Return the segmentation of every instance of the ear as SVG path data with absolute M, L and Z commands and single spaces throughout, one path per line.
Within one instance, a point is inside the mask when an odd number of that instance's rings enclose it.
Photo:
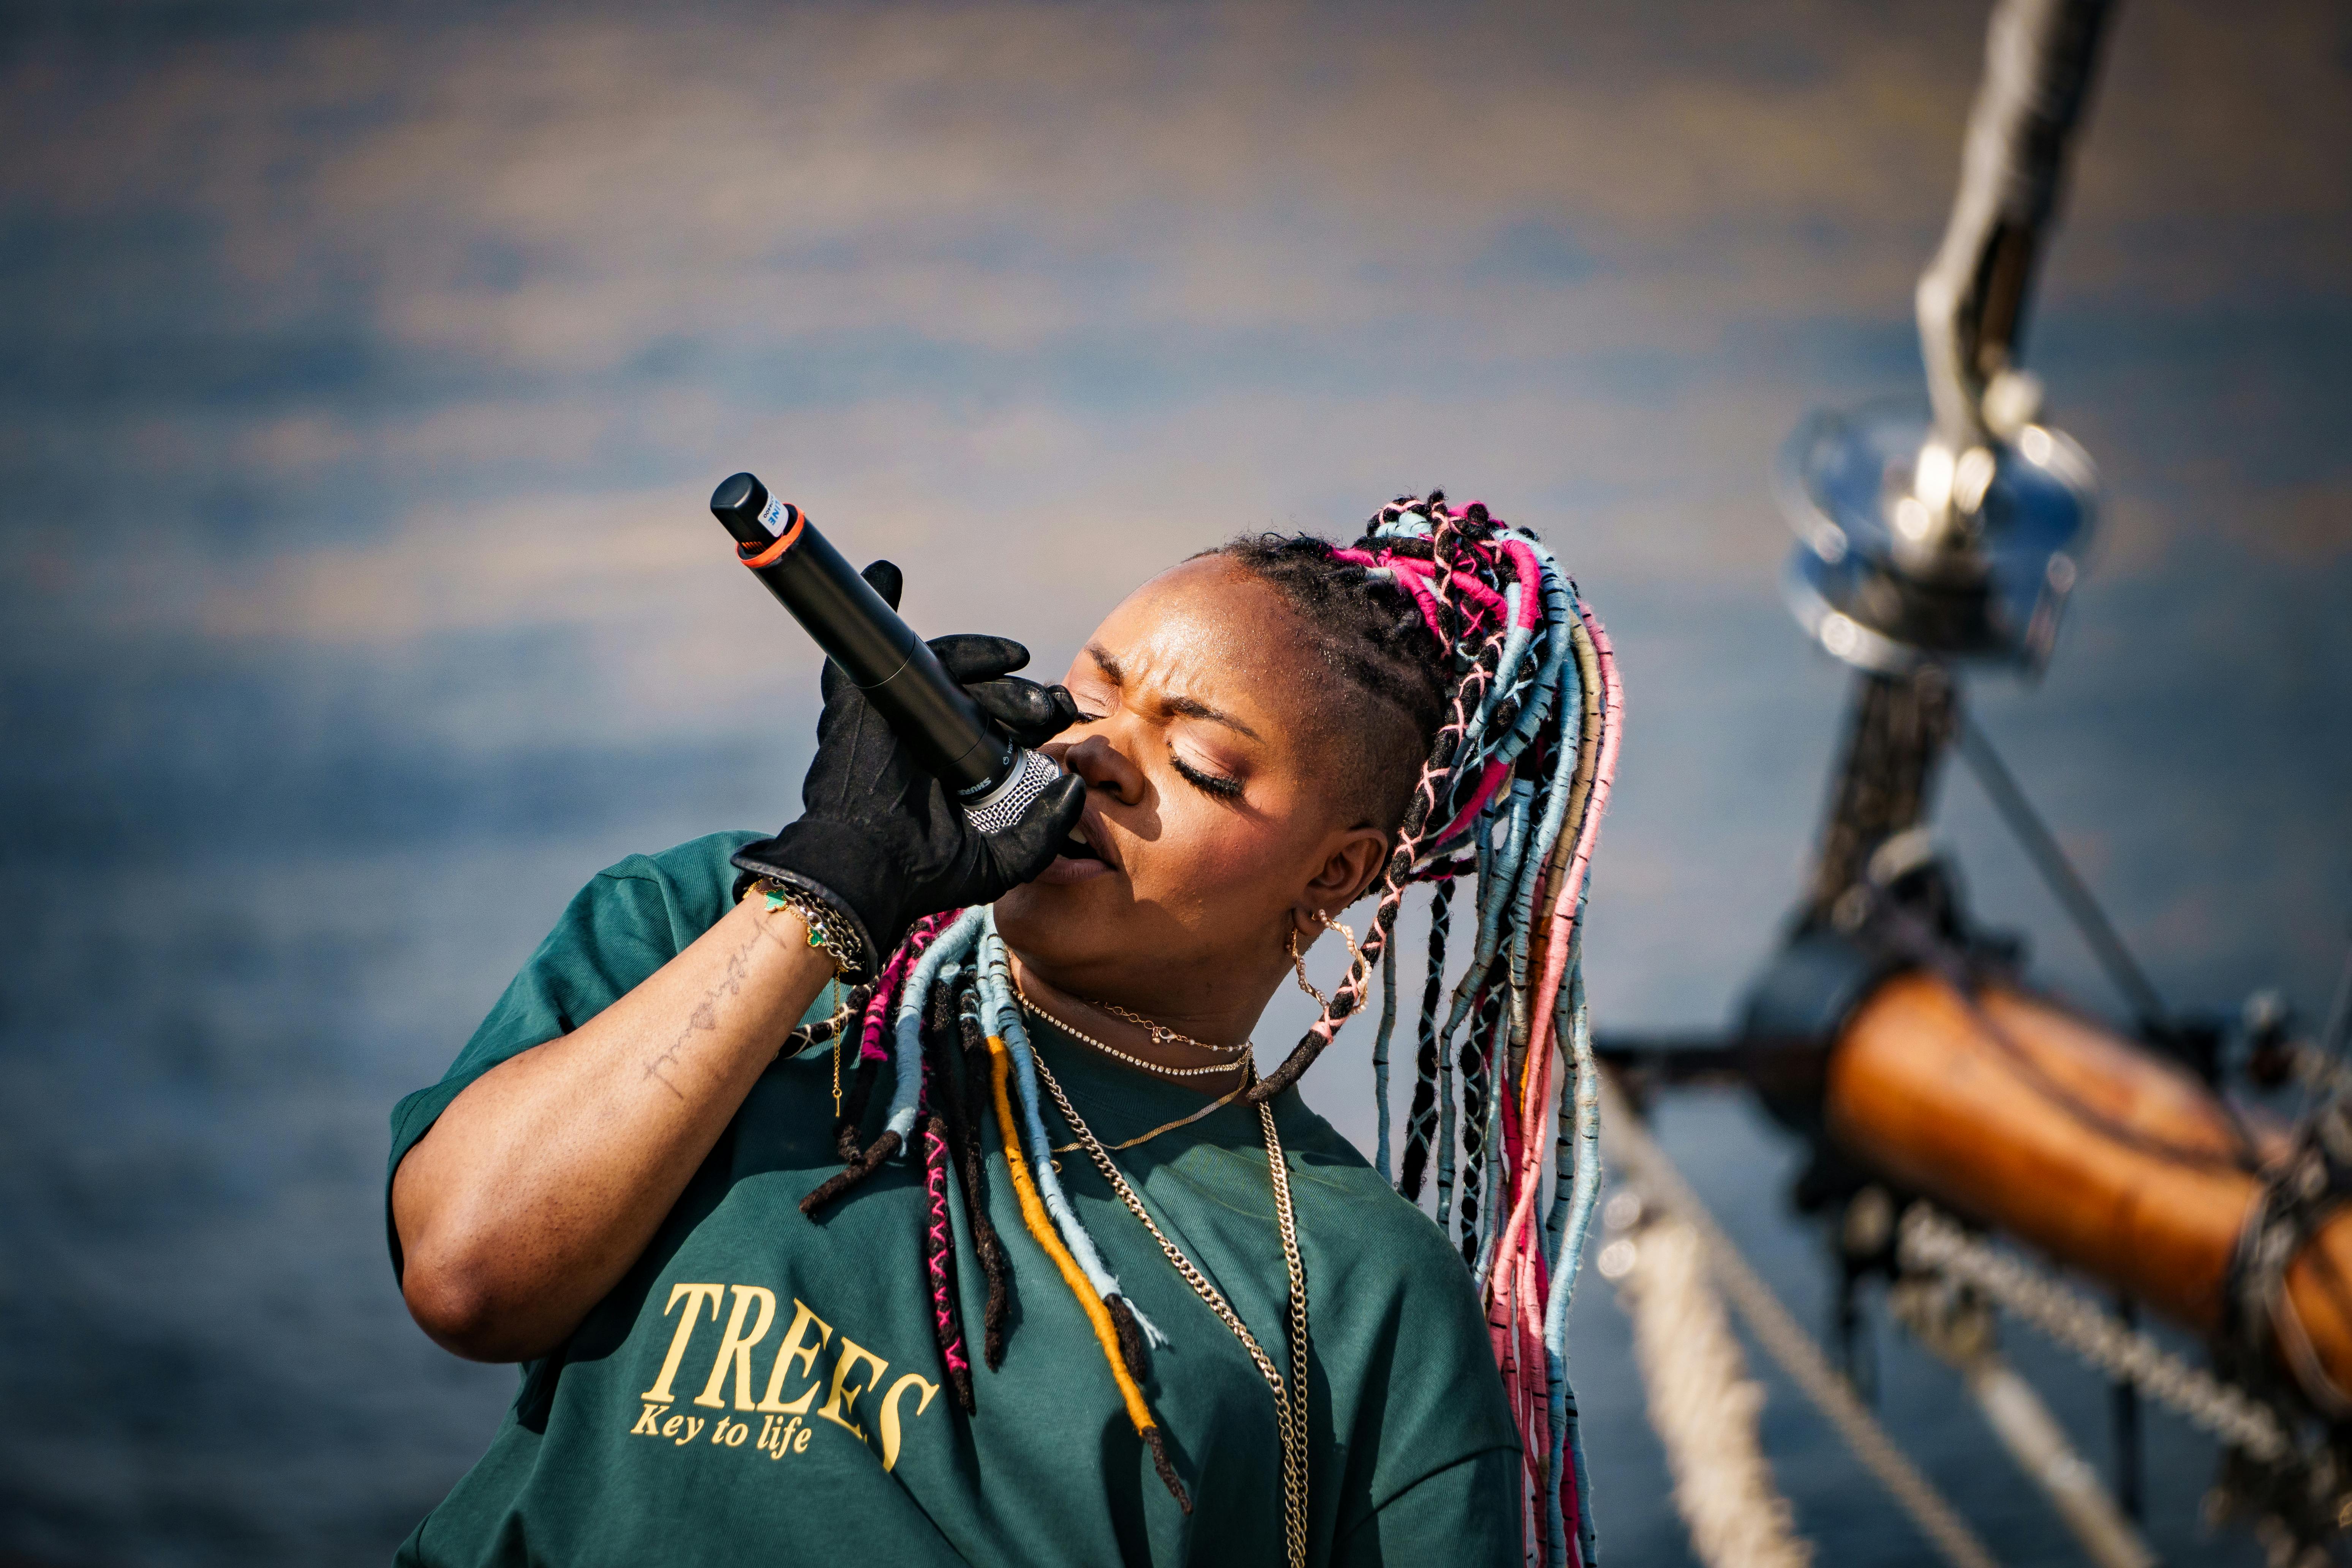
M 1391 847 L 1388 836 L 1368 826 L 1343 830 L 1329 848 L 1312 879 L 1306 885 L 1294 917 L 1303 939 L 1310 940 L 1322 931 L 1314 913 L 1319 910 L 1335 915 L 1363 897 L 1377 879 L 1386 863 Z

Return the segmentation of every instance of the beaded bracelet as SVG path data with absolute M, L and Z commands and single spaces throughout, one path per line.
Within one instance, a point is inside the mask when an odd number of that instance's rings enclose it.
M 789 908 L 803 920 L 810 947 L 822 951 L 833 965 L 837 978 L 855 973 L 863 956 L 863 943 L 848 922 L 825 901 L 808 891 L 764 876 L 751 884 L 744 896 L 761 895 L 769 912 Z

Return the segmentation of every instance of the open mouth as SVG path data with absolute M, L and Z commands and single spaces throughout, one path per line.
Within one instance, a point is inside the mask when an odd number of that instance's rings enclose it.
M 1038 874 L 1037 880 L 1047 885 L 1073 885 L 1090 882 L 1116 873 L 1118 864 L 1098 850 L 1090 840 L 1089 825 L 1082 820 L 1057 846 L 1055 859 Z

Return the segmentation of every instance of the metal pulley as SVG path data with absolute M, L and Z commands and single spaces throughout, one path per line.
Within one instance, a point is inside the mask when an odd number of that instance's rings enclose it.
M 1832 654 L 1870 672 L 1901 676 L 1927 660 L 1983 660 L 2038 670 L 2046 661 L 2095 522 L 2096 476 L 2080 447 L 2041 421 L 2042 387 L 2017 362 L 2031 283 L 2059 201 L 2067 145 L 2085 104 L 2108 0 L 1999 0 L 1990 24 L 1983 83 L 1969 113 L 1958 192 L 1942 244 L 1917 285 L 1916 305 L 1932 410 L 1888 405 L 1811 416 L 1785 445 L 1775 468 L 1776 498 L 1801 541 L 1785 578 L 1790 602 L 1801 625 Z
M 1799 623 L 1832 654 L 1864 669 L 1894 676 L 1928 660 L 1975 659 L 2039 670 L 2046 662 L 2095 521 L 2097 476 L 2085 452 L 2064 433 L 2028 422 L 2010 440 L 1993 435 L 1955 455 L 1924 408 L 1879 403 L 1850 413 L 1824 411 L 1811 416 L 1780 449 L 1773 476 L 1777 501 L 1800 539 L 1785 574 L 1784 591 Z

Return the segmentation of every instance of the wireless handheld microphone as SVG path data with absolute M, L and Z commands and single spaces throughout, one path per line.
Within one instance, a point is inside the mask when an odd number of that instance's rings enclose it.
M 772 498 L 760 479 L 746 471 L 725 479 L 713 493 L 709 509 L 738 542 L 738 556 L 861 690 L 924 768 L 948 785 L 978 829 L 990 833 L 1010 825 L 1037 795 L 1062 775 L 1052 760 L 1011 742 L 945 669 L 932 651 L 794 505 Z

